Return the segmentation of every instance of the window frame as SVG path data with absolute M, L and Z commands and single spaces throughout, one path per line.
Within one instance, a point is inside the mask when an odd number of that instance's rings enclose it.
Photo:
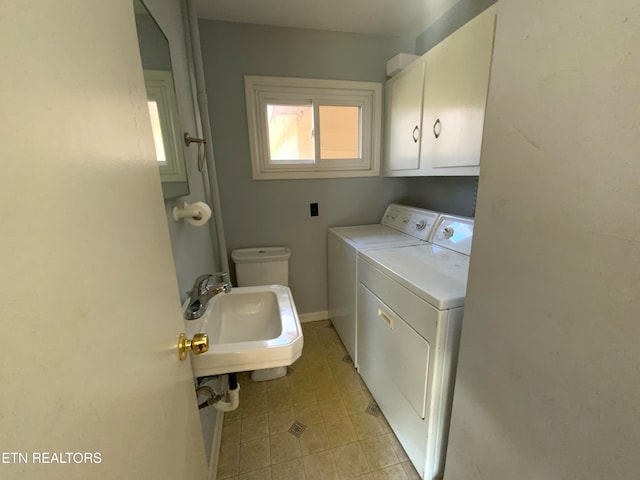
M 254 180 L 283 179 L 359 177 L 378 176 L 380 172 L 380 154 L 382 110 L 382 84 L 378 82 L 369 82 L 244 75 L 245 95 L 253 176 Z M 266 108 L 266 104 L 299 104 L 303 101 L 310 101 L 313 106 L 314 118 L 314 146 L 316 160 L 271 161 L 270 157 Z M 360 159 L 320 159 L 320 149 L 319 106 L 360 106 Z
M 148 101 L 154 101 L 157 106 L 166 161 L 158 161 L 162 182 L 187 182 L 187 175 L 183 152 L 181 144 L 182 140 L 179 135 L 179 128 L 178 123 L 179 119 L 177 101 L 173 80 L 172 71 L 143 69 L 147 97 Z

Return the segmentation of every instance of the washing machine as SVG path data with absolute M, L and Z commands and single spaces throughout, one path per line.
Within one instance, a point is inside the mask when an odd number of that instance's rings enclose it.
M 339 227 L 328 228 L 328 298 L 329 316 L 356 367 L 358 363 L 357 342 L 357 291 L 358 285 L 356 268 L 358 251 L 364 251 L 382 248 L 423 244 L 427 241 L 439 215 L 439 212 L 395 204 L 389 204 L 379 224 Z
M 422 479 L 434 480 L 442 478 L 465 298 L 474 219 L 442 215 L 438 219 L 428 243 L 421 245 L 390 247 L 359 251 L 357 264 L 358 288 L 358 312 L 357 327 L 359 372 Z

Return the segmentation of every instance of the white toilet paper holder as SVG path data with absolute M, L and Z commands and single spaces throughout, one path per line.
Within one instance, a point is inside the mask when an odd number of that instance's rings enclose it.
M 174 206 L 172 210 L 172 215 L 175 222 L 185 219 L 190 223 L 197 226 L 206 222 L 211 217 L 210 208 L 204 202 L 198 202 L 191 204 L 184 202 L 183 207 Z

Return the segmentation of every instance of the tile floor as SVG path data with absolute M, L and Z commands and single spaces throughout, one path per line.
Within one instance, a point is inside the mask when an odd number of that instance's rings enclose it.
M 267 382 L 252 382 L 248 373 L 239 375 L 240 391 L 240 406 L 236 411 L 225 414 L 217 478 L 237 480 L 334 480 L 358 478 L 363 480 L 420 479 L 352 364 L 336 332 L 328 320 L 303 324 L 304 344 L 302 357 L 290 368 L 287 376 Z

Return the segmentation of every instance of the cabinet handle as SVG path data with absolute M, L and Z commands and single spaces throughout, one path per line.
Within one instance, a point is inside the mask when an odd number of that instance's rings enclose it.
M 384 320 L 386 322 L 390 329 L 393 329 L 393 320 L 392 318 L 388 316 L 388 314 L 381 309 L 378 309 L 378 316 Z
M 441 123 L 439 119 L 439 117 L 435 122 L 433 126 L 433 133 L 436 139 L 439 138 L 441 131 Z
M 412 133 L 412 136 L 414 143 L 417 143 L 419 139 L 419 127 L 417 126 L 415 126 Z

